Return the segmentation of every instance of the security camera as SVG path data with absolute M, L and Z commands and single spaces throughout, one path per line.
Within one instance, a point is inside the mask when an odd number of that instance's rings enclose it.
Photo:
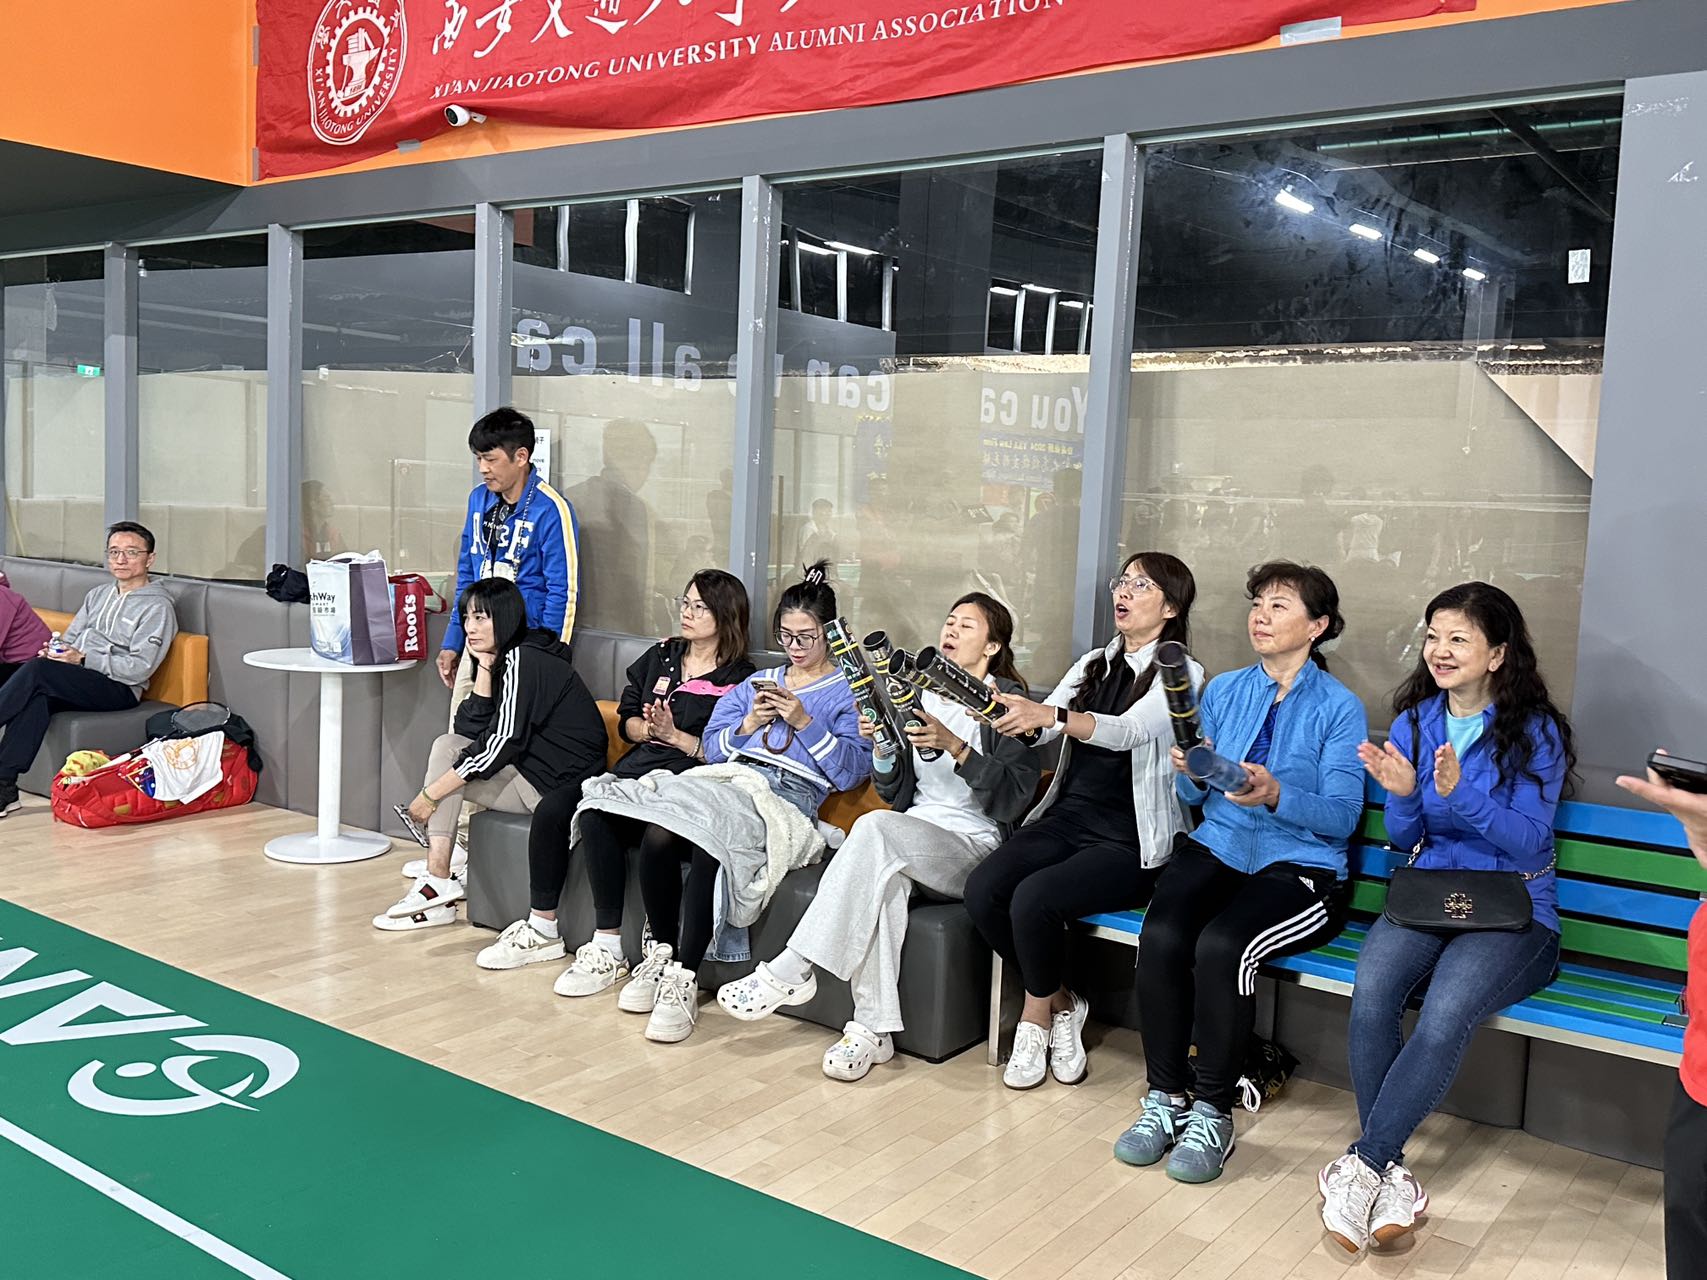
M 474 123 L 482 123 L 487 119 L 484 115 L 472 111 L 461 105 L 452 104 L 444 107 L 444 115 L 448 123 L 453 127 L 461 127 Z

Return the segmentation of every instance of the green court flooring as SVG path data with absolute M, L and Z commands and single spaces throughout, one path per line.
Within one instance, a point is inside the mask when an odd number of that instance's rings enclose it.
M 547 1272 L 635 1277 L 948 1277 L 966 1273 L 574 1121 L 0 901 L 0 1274 L 10 1277 L 292 1277 L 460 1277 Z

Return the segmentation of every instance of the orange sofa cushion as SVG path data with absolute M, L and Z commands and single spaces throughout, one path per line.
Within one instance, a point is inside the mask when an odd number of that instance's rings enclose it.
M 208 699 L 208 636 L 178 632 L 168 650 L 166 656 L 145 690 L 146 699 L 182 706 Z M 51 629 L 63 634 L 73 620 L 74 614 L 37 608 L 35 612 Z

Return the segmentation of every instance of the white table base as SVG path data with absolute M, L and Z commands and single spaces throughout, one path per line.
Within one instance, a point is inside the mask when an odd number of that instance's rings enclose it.
M 317 833 L 297 833 L 279 837 L 268 842 L 265 847 L 266 856 L 276 861 L 299 864 L 333 864 L 368 860 L 392 849 L 392 841 L 385 836 L 349 827 L 341 827 L 336 835 L 326 836 Z

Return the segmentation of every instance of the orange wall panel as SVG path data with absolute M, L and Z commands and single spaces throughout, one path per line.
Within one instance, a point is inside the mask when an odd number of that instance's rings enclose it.
M 102 0 L 97 4 L 42 3 L 37 0 L 0 0 L 0 138 L 233 183 L 248 182 L 253 135 L 252 0 Z

